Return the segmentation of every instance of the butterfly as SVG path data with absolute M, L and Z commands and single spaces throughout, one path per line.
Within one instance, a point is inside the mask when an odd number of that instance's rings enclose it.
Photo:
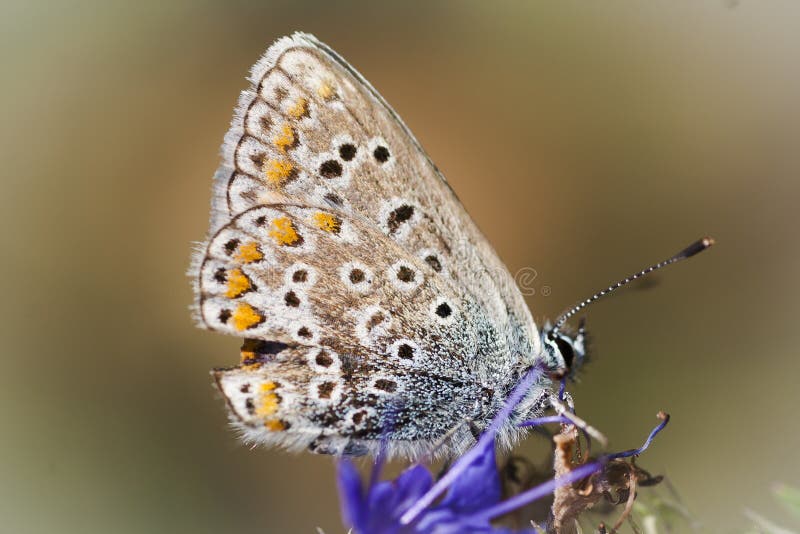
M 539 331 L 513 278 L 462 206 L 451 188 L 404 123 L 371 85 L 339 55 L 311 35 L 298 33 L 277 40 L 250 71 L 251 88 L 242 92 L 222 148 L 223 161 L 214 178 L 209 238 L 195 252 L 192 270 L 197 324 L 207 329 L 244 338 L 239 366 L 214 370 L 215 382 L 227 402 L 232 422 L 247 442 L 336 455 L 376 454 L 383 442 L 388 454 L 415 458 L 434 449 L 449 456 L 466 451 L 500 408 L 519 378 L 537 364 L 560 374 L 578 367 L 585 356 L 583 328 L 572 335 L 561 324 Z M 499 442 L 508 446 L 524 434 L 515 424 L 540 414 L 548 407 L 550 377 L 536 384 L 499 432 Z

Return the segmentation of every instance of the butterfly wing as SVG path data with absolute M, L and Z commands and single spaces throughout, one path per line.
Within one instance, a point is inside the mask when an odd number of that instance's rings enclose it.
M 283 345 L 275 354 L 259 352 L 258 341 L 245 345 L 246 363 L 234 368 L 216 370 L 214 374 L 219 390 L 225 395 L 233 423 L 246 442 L 282 446 L 291 450 L 307 449 L 317 453 L 347 455 L 377 454 L 382 437 L 390 438 L 389 454 L 413 457 L 430 448 L 432 443 L 461 421 L 452 410 L 455 396 L 473 393 L 469 388 L 447 377 L 419 371 L 407 366 L 394 367 L 356 360 L 352 354 L 339 354 L 331 350 L 302 346 L 290 347 Z M 446 445 L 460 453 L 471 440 L 467 428 L 458 428 Z M 427 392 L 424 396 L 407 394 L 411 388 Z M 421 428 L 410 423 L 424 421 L 425 425 Z
M 269 204 L 251 208 L 236 216 L 211 239 L 199 275 L 200 313 L 203 323 L 215 330 L 230 334 L 297 345 L 331 348 L 340 353 L 388 356 L 390 342 L 403 341 L 414 346 L 416 366 L 431 369 L 441 358 L 449 363 L 438 371 L 445 376 L 468 376 L 472 355 L 485 350 L 479 338 L 478 323 L 469 319 L 478 305 L 467 296 L 461 296 L 452 282 L 441 276 L 420 258 L 411 255 L 366 220 L 331 209 L 281 204 Z M 444 352 L 450 347 L 458 347 L 459 351 Z
M 330 49 L 309 35 L 299 34 L 277 41 L 251 71 L 252 88 L 243 92 L 223 148 L 223 164 L 217 172 L 211 222 L 212 238 L 198 257 L 196 290 L 201 326 L 242 336 L 311 347 L 327 347 L 358 356 L 358 361 L 380 361 L 390 340 L 407 339 L 425 347 L 425 360 L 417 367 L 448 378 L 462 364 L 473 380 L 486 384 L 505 384 L 514 366 L 540 353 L 536 327 L 513 280 L 443 178 L 397 115 L 357 72 Z M 315 285 L 304 313 L 299 306 L 279 318 L 272 312 L 286 308 L 287 293 L 264 293 L 269 284 L 248 277 L 266 275 L 284 283 L 288 279 L 291 253 L 326 279 L 343 285 Z M 363 331 L 355 331 L 357 314 L 363 321 L 370 306 L 403 317 L 394 319 L 395 329 L 377 345 L 366 341 Z M 370 301 L 342 278 L 342 270 L 357 264 L 379 279 Z M 396 288 L 397 278 L 390 268 L 402 264 L 424 277 L 412 300 Z M 436 336 L 429 329 L 441 304 L 450 306 L 452 335 Z M 254 232 L 259 206 L 275 211 L 263 216 L 268 226 L 283 218 L 291 222 Z M 307 235 L 301 244 L 286 248 L 274 241 L 274 235 L 291 236 L 291 232 Z M 338 243 L 327 239 L 323 226 L 342 225 Z M 348 225 L 359 245 L 345 241 Z M 302 318 L 317 320 L 300 333 Z M 248 273 L 259 263 L 266 268 L 258 275 Z M 262 254 L 257 262 L 245 261 Z
M 472 355 L 485 353 L 492 348 L 472 317 L 480 307 L 422 259 L 411 255 L 366 219 L 327 208 L 277 204 L 251 207 L 228 222 L 211 240 L 200 271 L 200 312 L 203 322 L 215 330 L 247 337 L 240 366 L 216 372 L 218 383 L 245 438 L 259 442 L 308 447 L 317 452 L 352 453 L 374 450 L 385 429 L 391 437 L 393 452 L 409 452 L 445 433 L 464 417 L 462 406 L 473 407 L 487 399 L 486 377 L 481 377 Z M 409 424 L 424 421 L 424 426 Z

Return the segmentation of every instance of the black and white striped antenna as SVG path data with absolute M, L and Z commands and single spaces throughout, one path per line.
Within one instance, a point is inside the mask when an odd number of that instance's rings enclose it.
M 633 281 L 659 269 L 689 258 L 710 247 L 714 244 L 714 239 L 710 237 L 705 237 L 693 243 L 678 253 L 667 259 L 629 276 L 587 298 L 559 316 L 554 325 L 550 331 L 551 336 L 557 334 L 561 327 L 573 316 L 581 310 L 602 297 L 609 294 Z

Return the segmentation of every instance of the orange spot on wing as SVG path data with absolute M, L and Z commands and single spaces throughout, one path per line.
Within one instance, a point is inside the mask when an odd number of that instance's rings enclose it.
M 340 218 L 330 214 L 322 212 L 317 212 L 312 217 L 315 225 L 320 229 L 327 232 L 338 234 L 341 228 L 341 220 Z
M 268 430 L 277 432 L 282 431 L 286 428 L 284 423 L 277 419 L 269 419 L 264 422 L 264 425 Z
M 249 279 L 240 269 L 236 268 L 229 271 L 227 275 L 227 286 L 226 297 L 230 298 L 234 298 L 238 297 L 247 291 L 252 287 Z
M 241 354 L 241 360 L 240 369 L 247 371 L 253 371 L 258 369 L 263 366 L 263 362 L 257 360 L 258 357 L 255 351 L 246 350 L 242 350 L 240 354 Z
M 244 364 L 251 362 L 256 359 L 256 351 L 260 343 L 260 340 L 250 339 L 245 339 L 240 350 L 241 358 L 241 363 Z
M 271 381 L 268 381 L 261 384 L 260 388 L 261 392 L 260 400 L 260 404 L 256 411 L 256 415 L 263 417 L 271 415 L 277 411 L 280 400 L 278 396 L 274 391 L 278 385 Z
M 237 253 L 234 257 L 234 259 L 242 263 L 251 263 L 263 259 L 263 253 L 260 251 L 256 242 L 251 242 L 240 245 Z
M 322 99 L 327 100 L 333 97 L 335 93 L 331 85 L 324 81 L 317 89 L 317 93 Z
M 240 303 L 237 307 L 232 316 L 233 326 L 238 331 L 243 331 L 259 324 L 264 321 L 264 317 L 250 305 L 246 303 Z
M 281 160 L 269 159 L 264 165 L 264 172 L 269 182 L 276 185 L 280 184 L 292 176 L 294 169 L 294 165 L 290 162 L 286 160 Z
M 286 150 L 294 145 L 295 141 L 295 136 L 294 132 L 292 128 L 288 123 L 284 123 L 280 134 L 273 138 L 273 142 L 276 147 L 283 152 L 286 152 Z
M 307 100 L 303 97 L 299 97 L 293 105 L 287 110 L 290 116 L 296 119 L 298 119 L 302 117 L 308 113 L 308 104 Z
M 300 244 L 302 239 L 294 227 L 291 221 L 288 217 L 282 217 L 272 220 L 272 228 L 269 232 L 269 235 L 274 238 L 279 245 L 286 245 L 290 246 Z

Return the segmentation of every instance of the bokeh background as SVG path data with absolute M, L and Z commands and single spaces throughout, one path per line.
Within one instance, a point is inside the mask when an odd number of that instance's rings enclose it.
M 12 533 L 239 533 L 341 531 L 331 458 L 246 449 L 227 428 L 223 404 L 211 387 L 208 369 L 237 362 L 239 341 L 195 329 L 187 308 L 192 298 L 186 271 L 192 242 L 203 239 L 218 149 L 247 70 L 274 39 L 296 30 L 310 31 L 335 48 L 372 82 L 412 128 L 513 273 L 524 266 L 537 270 L 529 303 L 537 320 L 552 316 L 602 285 L 668 255 L 706 232 L 717 239 L 718 247 L 661 275 L 648 291 L 629 290 L 594 306 L 589 315 L 596 356 L 573 391 L 581 413 L 607 434 L 617 449 L 639 444 L 660 408 L 673 414 L 673 422 L 640 464 L 668 476 L 693 515 L 710 532 L 740 532 L 746 507 L 780 517 L 768 490 L 773 482 L 800 483 L 798 407 L 800 254 L 797 217 L 800 186 L 800 2 L 787 1 L 449 2 L 34 2 L 5 0 L 0 8 L 2 210 L 0 414 L 0 531 Z

